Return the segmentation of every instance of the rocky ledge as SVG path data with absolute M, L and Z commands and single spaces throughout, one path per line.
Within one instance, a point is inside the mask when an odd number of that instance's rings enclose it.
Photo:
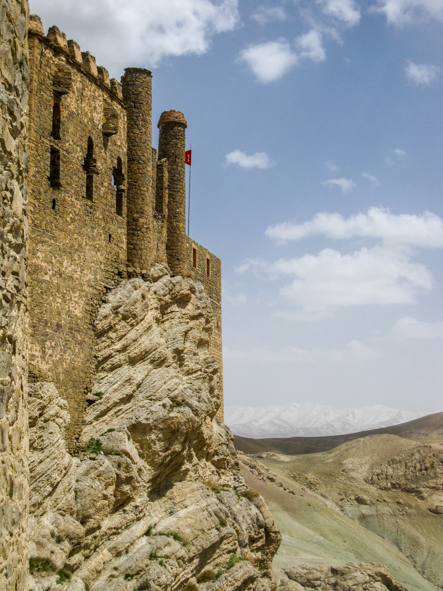
M 68 406 L 51 383 L 39 382 L 30 386 L 31 508 L 30 591 L 140 591 L 144 590 L 231 591 L 264 591 L 276 589 L 271 577 L 271 563 L 280 543 L 280 535 L 262 498 L 247 488 L 241 477 L 230 431 L 215 418 L 220 402 L 218 366 L 208 352 L 211 332 L 211 304 L 201 285 L 183 277 L 170 277 L 166 267 L 157 265 L 151 272 L 149 282 L 135 277 L 109 293 L 96 318 L 96 373 L 78 455 L 68 454 L 63 435 L 69 421 Z

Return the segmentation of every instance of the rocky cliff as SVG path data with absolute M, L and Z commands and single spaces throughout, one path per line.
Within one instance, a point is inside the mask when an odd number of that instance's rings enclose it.
M 27 341 L 28 307 L 26 283 L 27 233 L 27 191 L 26 182 L 28 134 L 27 111 L 28 86 L 29 76 L 27 53 L 28 46 L 26 37 L 28 9 L 26 0 L 1 0 L 0 5 L 0 297 L 1 301 L 0 310 L 0 590 L 13 591 L 25 589 L 27 585 L 28 469 L 27 460 L 27 410 L 26 395 L 27 373 Z
M 246 487 L 240 472 L 229 430 L 215 419 L 220 402 L 218 367 L 209 353 L 212 306 L 201 285 L 183 277 L 170 277 L 166 266 L 155 266 L 149 283 L 135 277 L 109 293 L 96 319 L 96 371 L 78 456 L 68 454 L 63 435 L 69 422 L 68 406 L 51 383 L 39 382 L 30 386 L 31 560 L 31 591 L 68 589 L 72 591 L 175 590 L 272 590 L 271 562 L 280 542 L 280 535 L 262 498 Z

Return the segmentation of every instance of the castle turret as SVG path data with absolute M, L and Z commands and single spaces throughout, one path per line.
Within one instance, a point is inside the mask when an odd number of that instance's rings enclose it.
M 154 261 L 154 255 L 156 251 L 153 221 L 154 211 L 154 201 L 152 183 L 152 104 L 151 85 L 152 75 L 150 71 L 142 68 L 126 68 L 122 81 L 123 97 L 127 111 L 127 143 L 128 147 L 127 160 L 128 179 L 127 188 L 127 241 L 128 263 L 136 268 L 149 270 Z
M 167 242 L 166 247 L 168 264 L 173 275 L 182 275 L 186 273 L 186 198 L 185 175 L 185 132 L 187 123 L 183 113 L 173 110 L 162 113 L 158 125 L 160 131 L 159 136 L 159 144 L 158 159 L 166 159 L 168 163 L 168 199 Z

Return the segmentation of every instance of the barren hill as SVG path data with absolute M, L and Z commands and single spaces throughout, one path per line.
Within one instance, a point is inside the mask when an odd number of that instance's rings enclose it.
M 314 453 L 331 450 L 349 441 L 373 435 L 396 435 L 404 438 L 418 440 L 436 440 L 443 438 L 443 411 L 417 419 L 399 425 L 344 435 L 320 437 L 301 437 L 256 439 L 234 436 L 234 441 L 236 449 L 248 454 L 256 454 L 262 452 L 271 452 L 282 453 L 290 455 Z
M 397 434 L 388 434 L 384 428 L 381 434 L 355 434 L 353 439 L 340 445 L 337 436 L 322 444 L 334 449 L 312 454 L 313 444 L 321 448 L 320 438 L 305 444 L 310 453 L 293 456 L 266 450 L 253 457 L 240 453 L 242 472 L 249 486 L 263 495 L 283 535 L 282 544 L 274 562 L 280 583 L 279 590 L 300 591 L 315 588 L 327 590 L 344 589 L 349 590 L 434 591 L 443 589 L 443 566 L 441 562 L 441 549 L 443 545 L 443 412 L 392 428 Z M 295 450 L 298 442 L 287 441 L 289 449 Z

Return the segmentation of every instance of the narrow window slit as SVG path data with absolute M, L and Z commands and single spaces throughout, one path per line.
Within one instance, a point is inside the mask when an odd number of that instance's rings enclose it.
M 91 137 L 88 138 L 87 151 L 86 156 L 84 160 L 83 167 L 86 172 L 86 199 L 90 201 L 94 201 L 94 175 L 97 174 L 96 159 L 94 156 L 94 146 L 93 141 Z
M 197 249 L 194 247 L 192 247 L 192 265 L 195 269 L 197 266 Z
M 52 200 L 51 206 L 52 210 L 56 210 L 56 200 L 55 198 L 53 199 Z
M 60 131 L 61 131 L 61 96 L 55 93 L 54 96 L 53 111 L 52 126 L 51 136 L 57 140 L 61 139 Z
M 51 146 L 50 151 L 50 173 L 49 178 L 50 186 L 57 189 L 61 188 L 61 183 L 60 160 L 60 149 Z
M 118 157 L 117 162 L 117 166 L 113 170 L 113 184 L 115 188 L 115 200 L 116 214 L 123 217 L 124 188 L 124 182 L 125 178 L 123 172 L 122 165 L 122 161 L 120 157 Z
M 211 271 L 211 265 L 210 258 L 207 258 L 206 261 L 206 273 L 207 277 L 210 277 Z

